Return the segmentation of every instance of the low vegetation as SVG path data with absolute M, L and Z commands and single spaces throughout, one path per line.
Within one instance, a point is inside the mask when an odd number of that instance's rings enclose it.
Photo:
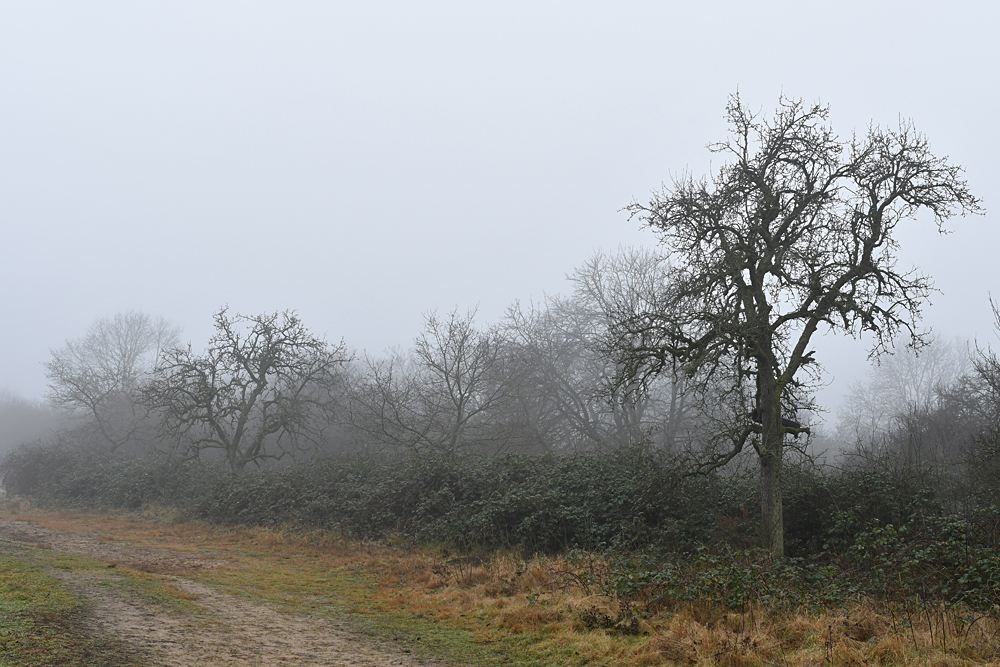
M 87 607 L 50 572 L 53 568 L 64 569 L 88 568 L 86 563 L 32 550 L 6 547 L 0 555 L 0 636 L 0 665 L 14 665 L 26 667 L 48 667 L 55 665 L 70 667 L 90 667 L 97 665 L 108 667 L 141 667 L 149 663 L 136 649 L 114 638 L 100 635 L 87 625 Z
M 480 555 L 456 555 L 437 546 L 417 548 L 344 539 L 332 532 L 221 526 L 177 520 L 176 510 L 150 507 L 139 513 L 83 514 L 36 511 L 23 503 L 7 504 L 4 515 L 56 529 L 94 531 L 109 540 L 194 553 L 210 544 L 214 554 L 236 566 L 206 569 L 189 575 L 205 584 L 275 606 L 318 614 L 346 612 L 371 631 L 456 665 L 518 664 L 523 665 L 801 665 L 832 664 L 951 665 L 992 663 L 998 659 L 1000 623 L 995 617 L 964 605 L 926 599 L 886 599 L 851 588 L 849 573 L 792 559 L 774 562 L 757 550 L 715 555 L 703 552 L 658 562 L 654 573 L 648 556 L 614 557 L 581 551 L 526 557 L 510 550 Z
M 887 459 L 833 473 L 803 462 L 786 470 L 786 540 L 792 557 L 776 560 L 756 546 L 758 488 L 750 474 L 688 476 L 665 455 L 638 450 L 558 456 L 475 459 L 345 459 L 310 465 L 236 473 L 206 462 L 180 462 L 162 456 L 124 457 L 55 448 L 21 448 L 2 462 L 6 489 L 43 505 L 142 512 L 183 522 L 170 539 L 197 541 L 198 531 L 273 560 L 255 561 L 254 573 L 205 573 L 219 585 L 280 604 L 299 604 L 318 595 L 351 599 L 351 609 L 376 619 L 393 636 L 430 636 L 428 626 L 445 633 L 436 641 L 454 657 L 473 644 L 483 664 L 489 664 L 492 642 L 515 643 L 526 664 L 696 664 L 779 664 L 846 663 L 910 664 L 980 662 L 1000 659 L 1000 559 L 996 547 L 1000 514 L 993 506 L 948 504 L 934 489 L 934 480 Z M 322 573 L 329 566 L 343 573 L 332 578 Z

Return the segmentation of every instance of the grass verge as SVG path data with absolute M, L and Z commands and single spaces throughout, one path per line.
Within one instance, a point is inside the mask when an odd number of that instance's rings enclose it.
M 140 666 L 147 664 L 145 658 L 126 645 L 114 639 L 97 634 L 86 624 L 86 608 L 77 597 L 67 590 L 59 579 L 46 572 L 44 565 L 27 561 L 11 555 L 0 555 L 0 660 L 0 665 L 14 665 L 26 667 L 64 666 L 69 667 L 111 667 Z

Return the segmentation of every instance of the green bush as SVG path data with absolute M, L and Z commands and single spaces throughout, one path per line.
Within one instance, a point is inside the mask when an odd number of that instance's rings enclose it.
M 916 515 L 901 526 L 875 524 L 859 535 L 844 559 L 865 577 L 867 589 L 885 599 L 900 603 L 938 601 L 979 610 L 994 609 L 1000 602 L 1000 556 L 990 538 L 975 522 L 955 515 Z

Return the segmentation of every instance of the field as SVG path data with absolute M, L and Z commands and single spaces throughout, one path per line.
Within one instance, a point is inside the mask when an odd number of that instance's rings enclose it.
M 0 516 L 0 560 L 6 584 L 1 591 L 0 665 L 248 665 L 259 664 L 432 665 L 935 665 L 1000 664 L 999 624 L 990 616 L 972 616 L 955 607 L 896 609 L 862 597 L 832 609 L 751 606 L 740 611 L 700 600 L 670 605 L 610 596 L 598 589 L 603 563 L 591 555 L 523 558 L 511 553 L 456 557 L 440 549 L 406 549 L 390 542 L 366 543 L 344 540 L 331 533 L 219 527 L 185 521 L 169 510 L 106 514 L 42 511 L 19 501 L 7 501 Z

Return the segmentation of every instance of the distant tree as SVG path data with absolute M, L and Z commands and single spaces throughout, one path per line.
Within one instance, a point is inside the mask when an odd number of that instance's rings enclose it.
M 649 290 L 659 291 L 664 274 L 658 258 L 648 250 L 624 249 L 614 254 L 599 253 L 569 276 L 575 287 L 572 297 L 546 297 L 541 304 L 527 309 L 517 305 L 511 308 L 505 321 L 517 384 L 516 395 L 530 421 L 553 448 L 613 448 L 639 445 L 673 447 L 689 408 L 682 378 L 664 373 L 656 383 L 616 382 L 616 366 L 601 349 L 609 325 L 607 303 L 630 299 Z
M 967 379 L 960 394 L 964 398 L 963 405 L 969 407 L 970 421 L 976 420 L 978 428 L 969 451 L 967 462 L 979 497 L 988 503 L 1000 506 L 1000 357 L 990 345 L 983 348 L 977 348 L 973 371 Z M 991 300 L 995 322 L 995 334 L 1000 338 L 1000 308 Z
M 511 368 L 514 372 L 517 399 L 525 419 L 547 449 L 612 448 L 645 440 L 642 418 L 646 404 L 642 397 L 633 394 L 630 401 L 613 400 L 609 381 L 615 370 L 594 346 L 595 313 L 582 309 L 575 300 L 562 297 L 548 297 L 542 305 L 528 309 L 516 306 L 509 312 L 505 323 L 510 343 Z
M 506 447 L 507 439 L 501 416 L 500 403 L 506 399 L 509 385 L 504 376 L 502 359 L 503 341 L 496 329 L 480 330 L 475 325 L 475 309 L 463 315 L 456 310 L 443 318 L 432 312 L 425 319 L 424 331 L 415 340 L 412 355 L 396 353 L 386 359 L 368 360 L 367 377 L 357 384 L 353 397 L 355 425 L 385 445 L 419 455 L 452 456 L 464 450 L 486 449 L 493 453 Z
M 984 399 L 984 403 L 988 405 L 993 415 L 1000 419 L 1000 357 L 992 347 L 988 346 L 984 348 L 977 348 L 977 353 L 974 359 L 974 373 L 979 382 L 980 391 Z M 1000 308 L 991 298 L 991 305 L 994 317 L 994 333 L 1000 339 Z
M 190 347 L 166 350 L 144 392 L 144 402 L 160 416 L 160 433 L 197 456 L 206 451 L 221 451 L 232 470 L 241 471 L 248 465 L 292 455 L 305 444 L 315 444 L 328 421 L 323 414 L 331 405 L 329 390 L 336 380 L 336 372 L 349 358 L 342 343 L 331 347 L 326 341 L 310 334 L 294 313 L 288 311 L 255 316 L 230 315 L 225 307 L 215 314 L 215 332 L 204 355 L 195 354 Z
M 877 443 L 902 427 L 925 421 L 953 398 L 956 384 L 972 370 L 972 356 L 968 344 L 959 340 L 946 340 L 931 335 L 921 349 L 908 347 L 882 357 L 869 369 L 866 380 L 853 383 L 839 413 L 838 434 L 842 442 L 853 444 Z
M 145 411 L 139 403 L 141 385 L 148 379 L 164 350 L 176 345 L 179 329 L 163 319 L 156 320 L 139 311 L 129 311 L 96 320 L 82 338 L 67 341 L 63 347 L 51 351 L 52 358 L 44 365 L 49 383 L 47 399 L 53 406 L 85 418 L 102 446 L 113 452 L 133 438 L 144 423 Z
M 690 446 L 690 436 L 699 429 L 699 423 L 711 413 L 704 402 L 705 388 L 688 382 L 677 360 L 672 360 L 656 374 L 655 382 L 642 375 L 638 366 L 613 366 L 604 345 L 615 326 L 622 310 L 633 312 L 644 309 L 669 288 L 670 268 L 655 251 L 648 249 L 621 249 L 615 254 L 598 253 L 569 277 L 575 286 L 574 300 L 593 315 L 596 324 L 587 347 L 597 352 L 608 367 L 603 374 L 602 383 L 616 413 L 615 422 L 626 426 L 633 432 L 628 441 L 636 442 L 640 423 L 647 439 L 651 436 L 666 450 Z
M 709 149 L 728 158 L 711 181 L 682 176 L 647 204 L 633 203 L 629 212 L 657 233 L 671 266 L 669 289 L 643 308 L 622 308 L 608 343 L 626 378 L 657 375 L 680 361 L 689 378 L 723 379 L 731 384 L 730 398 L 740 407 L 727 450 L 712 458 L 709 467 L 720 467 L 738 455 L 749 441 L 756 451 L 761 470 L 762 538 L 768 549 L 777 556 L 784 554 L 781 479 L 785 434 L 801 432 L 795 413 L 803 400 L 802 383 L 814 360 L 809 341 L 821 326 L 854 334 L 865 330 L 875 336 L 874 353 L 886 348 L 901 329 L 920 342 L 915 322 L 932 286 L 925 276 L 896 269 L 896 225 L 926 208 L 940 227 L 952 215 L 980 212 L 980 203 L 960 177 L 961 169 L 930 153 L 927 140 L 904 121 L 896 131 L 871 127 L 865 137 L 843 142 L 826 124 L 829 109 L 782 98 L 775 114 L 769 119 L 752 112 L 734 95 L 726 109 L 733 136 Z

